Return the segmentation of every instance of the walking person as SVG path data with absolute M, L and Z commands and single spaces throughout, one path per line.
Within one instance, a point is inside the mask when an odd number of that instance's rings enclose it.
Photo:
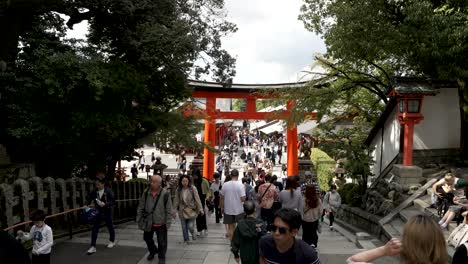
M 181 222 L 183 238 L 185 244 L 189 244 L 189 231 L 192 237 L 192 240 L 196 240 L 196 237 L 194 227 L 195 220 L 199 214 L 203 214 L 202 204 L 199 197 L 198 193 L 197 188 L 193 187 L 191 183 L 190 176 L 186 175 L 181 175 L 179 181 L 179 185 L 175 196 L 174 203 L 174 207 L 178 212 L 179 217 Z
M 288 208 L 293 209 L 299 212 L 302 212 L 303 206 L 303 202 L 302 195 L 301 191 L 297 188 L 297 181 L 295 181 L 292 177 L 288 177 L 286 181 L 286 186 L 285 190 L 282 190 L 279 195 L 279 200 L 282 205 L 283 208 Z
M 220 223 L 220 220 L 222 217 L 220 205 L 220 191 L 222 187 L 221 180 L 220 182 L 221 175 L 218 173 L 214 173 L 214 180 L 211 184 L 210 189 L 212 193 L 211 199 L 213 199 L 215 214 L 215 219 L 216 223 Z
M 320 260 L 316 251 L 315 248 L 309 246 L 303 241 L 295 238 L 300 228 L 302 221 L 300 213 L 292 209 L 286 208 L 282 208 L 276 212 L 273 225 L 271 226 L 272 232 L 270 235 L 265 235 L 260 239 L 259 244 L 260 264 L 272 263 L 285 264 L 319 264 Z
M 133 167 L 131 169 L 132 179 L 134 179 L 138 178 L 138 169 L 136 164 L 133 164 Z
M 159 175 L 152 175 L 149 180 L 149 187 L 142 195 L 139 202 L 137 212 L 137 222 L 140 229 L 144 231 L 143 238 L 147 245 L 149 253 L 146 260 L 153 260 L 156 254 L 158 254 L 159 263 L 165 263 L 165 259 L 167 250 L 167 233 L 169 228 L 170 230 L 172 215 L 172 203 L 170 197 L 170 193 L 162 187 L 162 177 Z M 156 246 L 153 237 L 156 232 L 158 246 Z
M 282 147 L 280 144 L 277 149 L 276 153 L 278 157 L 278 162 L 281 166 L 282 162 L 281 164 L 282 152 Z
M 266 174 L 265 179 L 265 183 L 260 186 L 258 190 L 258 202 L 261 208 L 261 217 L 267 224 L 267 229 L 269 232 L 274 220 L 273 204 L 278 198 L 278 194 L 275 185 L 271 183 L 271 176 Z
M 142 150 L 139 158 L 139 167 L 140 165 L 139 169 L 143 172 L 145 169 L 145 158 L 144 153 Z
M 241 259 L 242 264 L 259 264 L 259 253 L 258 242 L 261 237 L 266 234 L 266 230 L 264 225 L 262 221 L 256 218 L 255 205 L 253 201 L 246 201 L 243 206 L 244 208 L 245 219 L 240 220 L 234 232 L 232 241 L 231 242 L 231 251 L 234 255 L 236 262 L 239 263 Z
M 207 179 L 201 176 L 201 172 L 198 169 L 193 172 L 193 183 L 197 190 L 201 204 L 201 209 L 204 213 L 205 204 L 207 199 L 210 199 L 211 195 L 211 193 L 209 183 Z M 196 222 L 198 235 L 208 235 L 208 232 L 206 218 L 206 214 L 202 213 L 204 214 L 199 214 L 196 219 Z
M 232 240 L 233 233 L 237 222 L 244 217 L 244 212 L 242 205 L 246 198 L 245 189 L 244 185 L 238 180 L 239 174 L 238 170 L 234 169 L 230 172 L 231 179 L 229 182 L 225 182 L 221 190 L 221 208 L 223 215 L 223 223 L 228 226 L 227 233 L 228 240 Z
M 33 240 L 32 257 L 32 264 L 50 264 L 51 249 L 53 245 L 53 233 L 51 227 L 44 223 L 47 214 L 42 210 L 36 210 L 31 216 L 31 220 L 34 224 L 29 233 L 26 233 L 21 230 L 17 231 L 18 238 L 24 241 L 29 240 Z
M 102 219 L 104 220 L 108 230 L 109 234 L 109 242 L 106 248 L 113 248 L 115 245 L 115 232 L 112 217 L 112 208 L 115 202 L 113 193 L 111 189 L 105 186 L 105 177 L 103 173 L 98 173 L 96 177 L 95 185 L 96 189 L 89 194 L 87 203 L 89 207 L 94 207 L 98 212 L 97 216 L 92 227 L 91 246 L 87 252 L 89 256 L 90 255 L 96 252 L 96 243 Z
M 305 189 L 304 205 L 303 212 L 303 220 L 302 225 L 303 231 L 302 240 L 317 249 L 318 243 L 318 235 L 319 221 L 321 216 L 322 210 L 322 203 L 318 193 L 314 185 L 307 185 Z
M 325 214 L 328 215 L 329 220 L 329 224 L 330 230 L 333 230 L 334 216 L 337 210 L 341 205 L 341 199 L 340 195 L 337 191 L 337 188 L 335 184 L 331 184 L 330 191 L 326 193 L 325 198 L 324 196 L 323 206 L 325 210 Z

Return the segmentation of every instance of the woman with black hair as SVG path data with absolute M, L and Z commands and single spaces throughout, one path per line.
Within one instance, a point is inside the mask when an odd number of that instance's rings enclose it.
M 303 214 L 303 220 L 302 224 L 303 230 L 302 240 L 316 248 L 318 244 L 318 235 L 317 233 L 319 224 L 319 220 L 321 216 L 322 210 L 322 203 L 320 198 L 314 185 L 307 185 L 305 189 L 304 206 L 303 211 L 300 212 Z
M 105 175 L 102 173 L 97 173 L 95 183 L 96 189 L 89 194 L 87 202 L 88 207 L 93 207 L 97 209 L 98 213 L 92 228 L 91 246 L 87 252 L 89 255 L 96 252 L 96 243 L 100 226 L 102 220 L 104 220 L 108 229 L 109 235 L 110 236 L 109 241 L 107 248 L 113 248 L 115 245 L 115 234 L 113 222 L 112 217 L 112 208 L 115 202 L 114 198 L 114 194 L 110 188 L 105 186 Z
M 282 190 L 279 195 L 279 200 L 282 205 L 283 208 L 290 208 L 300 212 L 302 212 L 303 204 L 302 194 L 300 189 L 296 188 L 298 187 L 297 181 L 291 177 L 288 177 L 286 181 L 286 186 L 285 190 Z
M 189 231 L 192 236 L 192 240 L 197 240 L 194 231 L 194 222 L 198 215 L 203 213 L 203 209 L 198 193 L 197 188 L 192 187 L 190 176 L 186 175 L 181 175 L 179 181 L 179 185 L 175 197 L 174 202 L 174 206 L 178 211 L 179 217 L 181 221 L 182 230 L 184 241 L 187 244 L 189 241 Z

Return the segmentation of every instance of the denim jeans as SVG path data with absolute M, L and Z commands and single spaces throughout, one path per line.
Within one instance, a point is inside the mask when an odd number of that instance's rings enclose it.
M 115 240 L 115 232 L 112 220 L 112 211 L 110 210 L 106 210 L 104 211 L 100 211 L 97 217 L 92 229 L 91 246 L 96 247 L 96 243 L 100 227 L 101 221 L 104 220 L 109 232 L 110 237 L 108 241 L 114 242 Z
M 189 230 L 191 234 L 194 235 L 194 223 L 195 219 L 180 219 L 181 221 L 182 230 L 183 234 L 184 241 L 187 242 L 189 241 Z
M 150 254 L 158 254 L 158 258 L 163 259 L 164 259 L 167 251 L 167 225 L 163 225 L 159 227 L 152 227 L 151 231 L 147 232 L 144 232 L 143 238 L 147 245 Z M 158 245 L 158 247 L 155 246 L 154 239 L 153 240 L 154 233 L 156 233 Z

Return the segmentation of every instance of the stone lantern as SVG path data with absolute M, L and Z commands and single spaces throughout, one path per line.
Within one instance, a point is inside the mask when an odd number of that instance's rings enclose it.
M 414 126 L 424 119 L 424 118 L 421 112 L 424 96 L 432 96 L 438 93 L 438 89 L 434 88 L 429 80 L 424 80 L 412 78 L 400 77 L 395 77 L 392 83 L 389 91 L 386 95 L 396 98 L 398 103 L 398 111 L 397 118 L 403 127 L 404 134 L 403 143 L 403 166 L 413 166 L 413 146 Z
M 422 112 L 422 108 L 424 96 L 435 96 L 439 91 L 430 80 L 421 78 L 395 77 L 392 81 L 386 96 L 397 99 L 397 113 L 396 117 L 402 127 L 404 137 L 399 139 L 403 142 L 403 164 L 397 164 L 393 166 L 392 173 L 398 177 L 398 181 L 402 184 L 409 185 L 418 185 L 422 177 L 422 169 L 417 166 L 413 166 L 413 148 L 414 126 L 424 119 Z

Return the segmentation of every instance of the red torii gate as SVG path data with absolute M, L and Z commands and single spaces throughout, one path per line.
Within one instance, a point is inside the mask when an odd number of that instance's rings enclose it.
M 307 82 L 276 84 L 228 84 L 209 82 L 196 81 L 190 80 L 189 85 L 192 89 L 192 98 L 205 98 L 206 102 L 204 142 L 214 148 L 215 144 L 216 119 L 238 119 L 261 120 L 270 119 L 273 117 L 271 112 L 257 112 L 256 107 L 256 99 L 274 98 L 264 92 L 268 89 L 287 88 L 299 88 L 304 86 Z M 297 129 L 296 125 L 291 125 L 287 131 L 287 176 L 297 175 L 298 171 L 297 134 Z M 242 112 L 220 111 L 216 109 L 216 98 L 225 99 L 246 99 L 246 111 Z M 206 147 L 204 151 L 203 172 L 203 176 L 208 179 L 212 180 L 215 168 L 215 154 Z M 289 115 L 289 111 L 294 104 L 294 101 L 287 101 L 287 110 L 280 114 L 276 119 L 286 119 Z M 312 116 L 317 114 L 313 111 Z

